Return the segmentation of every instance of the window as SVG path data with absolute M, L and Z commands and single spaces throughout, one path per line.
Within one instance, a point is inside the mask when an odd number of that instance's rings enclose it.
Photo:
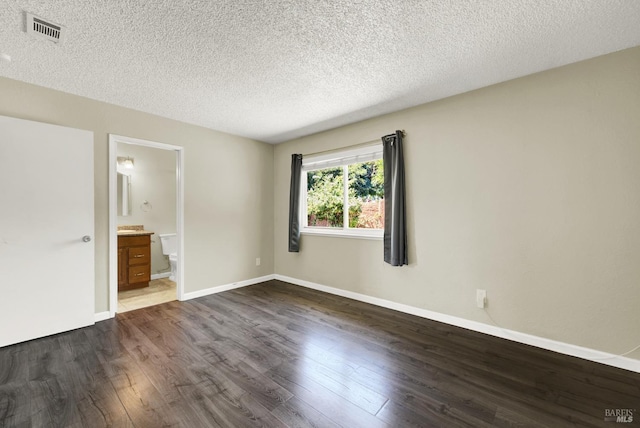
M 375 145 L 317 156 L 303 158 L 301 187 L 302 197 L 301 217 L 302 233 L 377 238 L 383 237 L 384 219 L 384 187 L 382 155 L 382 145 Z

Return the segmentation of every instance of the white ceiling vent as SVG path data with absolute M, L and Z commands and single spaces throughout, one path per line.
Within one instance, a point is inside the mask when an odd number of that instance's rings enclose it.
M 26 29 L 29 34 L 57 43 L 61 43 L 64 28 L 60 25 L 36 16 L 25 11 L 26 17 Z

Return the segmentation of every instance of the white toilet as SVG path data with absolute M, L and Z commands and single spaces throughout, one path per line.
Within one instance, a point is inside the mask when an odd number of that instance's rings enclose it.
M 160 237 L 163 255 L 169 255 L 169 259 L 171 271 L 169 279 L 172 281 L 176 281 L 177 259 L 177 237 L 175 232 L 171 234 L 159 234 L 158 236 Z

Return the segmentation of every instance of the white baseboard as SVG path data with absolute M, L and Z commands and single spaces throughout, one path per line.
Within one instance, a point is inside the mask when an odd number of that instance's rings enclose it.
M 98 322 L 106 320 L 113 317 L 112 316 L 110 312 L 111 311 L 103 311 L 105 312 L 95 313 L 94 318 L 95 322 Z
M 268 275 L 260 277 L 218 286 L 213 287 L 188 293 L 184 293 L 182 300 L 184 301 L 217 293 L 247 286 L 271 280 L 275 279 L 275 275 L 271 274 L 272 275 Z
M 487 334 L 517 342 L 599 363 L 640 373 L 640 360 L 620 356 L 596 350 L 523 333 L 432 311 L 362 294 L 323 285 L 277 274 L 270 278 L 344 297 L 428 319 Z
M 165 273 L 152 274 L 151 276 L 151 280 L 161 279 L 162 278 L 166 278 L 170 277 L 170 272 L 167 272 Z

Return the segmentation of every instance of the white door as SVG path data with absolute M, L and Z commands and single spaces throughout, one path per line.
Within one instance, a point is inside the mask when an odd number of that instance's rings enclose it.
M 0 116 L 0 347 L 89 325 L 94 323 L 94 207 L 93 132 Z

